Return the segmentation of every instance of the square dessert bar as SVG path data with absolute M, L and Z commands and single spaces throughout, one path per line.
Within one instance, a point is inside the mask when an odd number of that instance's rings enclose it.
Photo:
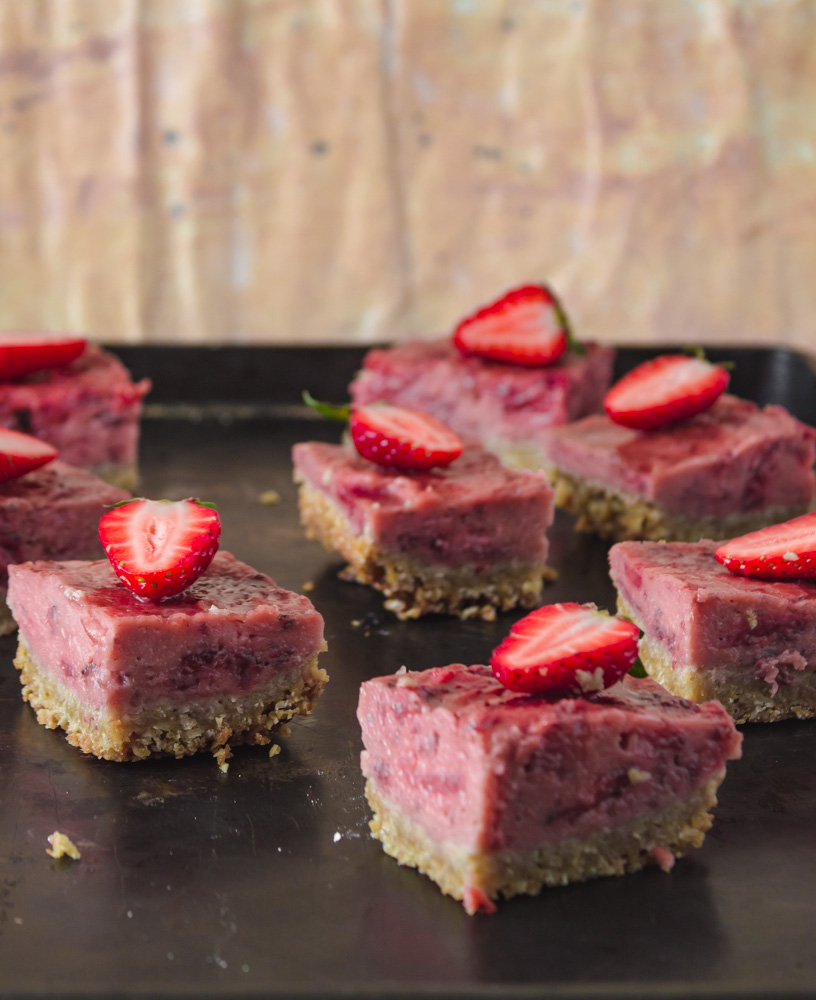
M 717 699 L 737 722 L 764 722 L 816 716 L 816 583 L 764 580 L 734 575 L 714 559 L 715 544 L 704 540 L 698 543 L 621 542 L 610 549 L 611 577 L 618 591 L 618 610 L 643 629 L 639 654 L 646 671 L 671 692 L 698 702 Z
M 27 433 L 46 441 L 58 449 L 62 460 L 77 467 L 88 469 L 112 484 L 132 489 L 138 481 L 137 456 L 141 402 L 151 386 L 147 379 L 134 384 L 125 366 L 111 353 L 89 344 L 78 359 L 66 367 L 37 372 L 13 382 L 0 382 L 0 426 Z
M 110 485 L 88 472 L 55 460 L 14 480 L 0 484 L 0 635 L 12 632 L 17 627 L 5 603 L 9 564 L 44 559 L 91 559 L 103 555 L 98 533 L 99 521 L 106 506 L 131 498 L 128 492 Z
M 225 552 L 219 552 L 203 575 L 182 594 L 158 603 L 140 599 L 118 582 L 108 560 L 23 563 L 10 568 L 8 603 L 19 625 L 19 646 L 15 664 L 21 672 L 24 696 L 46 728 L 63 728 L 70 743 L 101 758 L 118 761 L 142 759 L 154 755 L 181 756 L 231 743 L 269 743 L 269 732 L 276 724 L 311 710 L 328 677 L 316 662 L 323 648 L 323 620 L 307 598 L 285 590 Z
M 513 471 L 503 466 L 496 456 L 477 445 L 467 446 L 461 456 L 448 466 L 422 472 L 380 467 L 342 446 L 307 441 L 293 448 L 294 476 L 300 487 L 300 512 L 308 534 L 348 560 L 347 577 L 380 589 L 387 597 L 385 607 L 404 619 L 431 612 L 495 618 L 496 608 L 534 607 L 540 600 L 548 550 L 546 530 L 553 518 L 552 491 L 539 473 Z
M 616 424 L 605 416 L 591 416 L 566 427 L 554 428 L 544 433 L 545 470 L 555 488 L 555 504 L 579 516 L 578 529 L 618 540 L 631 539 L 696 541 L 703 538 L 725 539 L 802 514 L 812 503 L 815 483 L 816 430 L 799 422 L 780 406 L 771 405 L 761 409 L 752 402 L 725 394 L 708 410 L 682 422 L 653 431 L 633 430 Z
M 539 695 L 514 693 L 499 685 L 488 666 L 455 665 L 376 678 L 362 684 L 358 709 L 364 747 L 361 764 L 372 812 L 371 831 L 400 863 L 418 868 L 471 911 L 493 909 L 488 901 L 605 875 L 618 875 L 656 863 L 668 870 L 677 856 L 702 843 L 728 760 L 740 757 L 741 737 L 719 704 L 699 706 L 668 694 L 651 680 L 628 677 L 608 689 L 583 698 L 548 699 Z
M 539 469 L 543 459 L 537 438 L 542 428 L 564 423 L 601 410 L 603 397 L 610 383 L 615 350 L 589 343 L 583 356 L 569 351 L 556 362 L 544 367 L 530 368 L 463 355 L 449 339 L 429 341 L 408 341 L 390 348 L 371 350 L 365 357 L 362 369 L 349 388 L 353 402 L 358 405 L 383 401 L 431 413 L 461 436 L 474 438 L 512 467 Z

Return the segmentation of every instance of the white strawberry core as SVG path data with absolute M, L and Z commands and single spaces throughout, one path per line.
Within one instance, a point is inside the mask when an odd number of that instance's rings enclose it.
M 775 526 L 747 534 L 723 545 L 720 550 L 724 558 L 757 559 L 775 558 L 780 556 L 789 562 L 799 558 L 801 553 L 810 553 L 813 549 L 816 536 L 816 513 L 810 513 Z
M 594 646 L 603 647 L 618 630 L 620 623 L 617 619 L 606 616 L 595 611 L 582 609 L 578 611 L 570 611 L 568 622 L 562 614 L 542 628 L 540 621 L 536 626 L 534 634 L 528 637 L 522 633 L 519 638 L 524 644 L 522 658 L 531 666 L 544 662 L 551 662 L 578 654 L 585 654 Z
M 359 407 L 358 412 L 365 411 L 365 419 L 377 432 L 385 435 L 380 443 L 382 447 L 389 447 L 390 439 L 419 445 L 427 449 L 447 449 L 460 445 L 459 438 L 441 422 L 430 416 L 387 405 L 376 405 L 369 407 Z
M 543 343 L 550 344 L 558 340 L 562 334 L 560 323 L 554 306 L 549 303 L 529 301 L 515 304 L 509 312 L 479 317 L 479 327 L 493 335 L 502 335 L 511 331 L 515 347 L 518 341 L 529 340 L 532 346 L 539 347 Z
M 648 380 L 640 380 L 622 389 L 616 394 L 615 405 L 618 409 L 643 408 L 664 404 L 667 399 L 698 392 L 702 381 L 709 377 L 714 366 L 705 360 L 690 357 L 660 370 L 659 374 Z
M 189 554 L 189 543 L 185 526 L 189 520 L 189 506 L 183 502 L 169 503 L 158 501 L 144 501 L 131 514 L 128 531 L 132 552 L 140 569 L 146 571 L 166 565 L 168 552 L 177 551 L 180 560 Z
M 48 456 L 56 456 L 57 451 L 53 446 L 30 435 L 7 429 L 0 429 L 0 453 L 9 456 L 36 458 Z
M 23 331 L 0 331 L 0 347 L 28 347 L 44 345 L 53 345 L 72 344 L 84 340 L 83 336 L 67 333 L 55 333 L 34 331 L 30 333 Z

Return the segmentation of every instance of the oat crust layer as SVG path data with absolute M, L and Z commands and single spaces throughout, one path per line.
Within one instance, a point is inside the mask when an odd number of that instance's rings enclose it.
M 780 685 L 776 693 L 771 695 L 767 684 L 746 670 L 745 676 L 735 676 L 733 671 L 727 678 L 692 665 L 674 665 L 669 650 L 656 639 L 644 634 L 639 641 L 639 653 L 642 664 L 649 675 L 671 693 L 700 704 L 713 700 L 719 701 L 737 724 L 749 722 L 774 722 L 789 719 L 804 719 L 816 717 L 816 687 L 807 685 L 813 675 L 803 675 L 801 683 Z M 617 603 L 618 613 L 632 620 L 638 627 L 643 628 L 627 601 L 618 594 Z
M 133 490 L 138 486 L 140 477 L 136 463 L 100 466 L 90 469 L 89 471 L 111 485 L 122 489 Z
M 317 654 L 303 667 L 283 676 L 277 676 L 264 686 L 246 694 L 149 705 L 127 716 L 85 706 L 76 695 L 38 665 L 27 648 L 24 637 L 20 636 L 15 665 L 21 673 L 23 699 L 31 704 L 39 723 L 49 729 L 63 728 L 69 743 L 90 754 L 111 761 L 133 761 L 155 756 L 181 757 L 205 750 L 216 752 L 227 744 L 269 744 L 271 730 L 295 716 L 309 714 L 328 680 L 327 672 L 317 665 Z
M 673 802 L 652 814 L 610 830 L 602 830 L 587 838 L 569 840 L 528 852 L 473 852 L 441 846 L 429 837 L 421 825 L 409 819 L 380 796 L 374 783 L 369 779 L 366 784 L 366 796 L 374 815 L 369 825 L 374 837 L 382 842 L 385 851 L 403 865 L 414 867 L 432 879 L 443 892 L 459 900 L 464 899 L 466 888 L 476 888 L 492 900 L 521 894 L 536 895 L 544 887 L 562 886 L 574 882 L 637 871 L 648 865 L 672 866 L 669 855 L 682 856 L 690 849 L 701 845 L 712 821 L 710 810 L 717 804 L 716 792 L 725 775 L 724 768 L 683 800 Z
M 544 472 L 555 492 L 554 505 L 578 516 L 575 530 L 597 534 L 604 538 L 616 541 L 633 540 L 662 540 L 696 542 L 703 538 L 725 540 L 804 514 L 809 508 L 805 505 L 767 508 L 759 512 L 735 513 L 722 518 L 686 518 L 671 514 L 655 504 L 635 495 L 617 491 L 595 482 L 577 477 L 551 464 L 544 464 Z
M 336 504 L 296 474 L 295 478 L 299 485 L 299 505 L 301 521 L 309 538 L 318 540 L 329 550 L 339 553 L 348 563 L 343 577 L 377 588 L 386 596 L 385 607 L 402 619 L 413 619 L 429 613 L 452 614 L 464 619 L 477 617 L 493 621 L 498 610 L 506 611 L 515 607 L 532 608 L 541 602 L 543 579 L 553 579 L 555 573 L 544 564 L 514 562 L 479 571 L 468 565 L 457 567 L 436 566 L 415 560 L 402 554 L 385 551 L 368 539 L 356 533 Z

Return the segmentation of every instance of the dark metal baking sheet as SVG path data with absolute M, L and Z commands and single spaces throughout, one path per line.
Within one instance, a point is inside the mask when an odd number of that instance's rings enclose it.
M 135 348 L 120 351 L 136 375 L 151 374 L 156 384 L 142 438 L 143 493 L 152 496 L 203 496 L 221 505 L 224 546 L 294 590 L 313 582 L 312 600 L 326 618 L 330 683 L 313 716 L 295 723 L 280 755 L 270 760 L 263 748 L 238 749 L 225 776 L 210 756 L 122 765 L 89 759 L 40 726 L 20 699 L 11 639 L 0 640 L 0 997 L 526 997 L 816 997 L 816 722 L 745 727 L 745 759 L 730 766 L 714 824 L 703 848 L 665 874 L 655 870 L 577 885 L 503 903 L 494 917 L 471 917 L 415 871 L 401 868 L 369 836 L 358 761 L 359 735 L 354 713 L 359 682 L 397 668 L 483 660 L 517 615 L 489 623 L 434 619 L 402 624 L 381 611 L 377 594 L 336 578 L 339 561 L 300 535 L 288 455 L 295 440 L 336 437 L 337 429 L 298 414 L 300 389 L 340 400 L 361 356 L 360 350 Z M 735 389 L 760 400 L 786 403 L 802 418 L 816 425 L 816 373 L 800 354 L 758 349 L 724 352 L 736 358 Z M 553 533 L 554 561 L 562 574 L 546 595 L 551 600 L 593 600 L 611 607 L 605 544 L 572 533 L 568 517 L 559 517 Z M 45 855 L 46 836 L 57 828 L 71 836 L 83 850 L 80 863 L 55 862 Z M 280 504 L 263 506 L 258 495 L 271 488 L 281 492 Z M 643 352 L 623 351 L 619 364 L 630 366 Z

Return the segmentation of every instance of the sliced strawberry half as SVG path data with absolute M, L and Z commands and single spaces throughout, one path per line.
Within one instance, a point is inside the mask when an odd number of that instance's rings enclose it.
M 560 603 L 539 608 L 517 622 L 508 635 L 494 651 L 490 663 L 494 675 L 506 687 L 516 692 L 553 694 L 587 694 L 607 688 L 622 678 L 637 659 L 639 630 L 634 624 L 600 611 L 592 604 Z
M 62 367 L 71 363 L 83 353 L 87 345 L 87 339 L 68 335 L 17 332 L 0 332 L 0 379 L 6 380 L 17 379 L 37 371 Z
M 526 285 L 511 290 L 494 302 L 480 309 L 460 322 L 454 331 L 453 342 L 462 353 L 522 366 L 545 366 L 559 358 L 567 348 L 570 335 L 566 314 L 552 291 L 544 285 Z
M 691 417 L 708 409 L 726 389 L 730 376 L 727 370 L 702 358 L 686 355 L 663 355 L 640 365 L 624 376 L 608 391 L 604 399 L 604 409 L 614 422 L 634 429 L 651 430 Z
M 16 479 L 29 472 L 46 464 L 58 456 L 58 450 L 51 445 L 32 436 L 8 429 L 0 428 L 0 483 Z
M 727 542 L 715 549 L 715 558 L 731 572 L 738 575 L 777 579 L 816 579 L 816 512 L 812 512 L 783 523 L 752 532 Z
M 209 565 L 218 548 L 221 528 L 218 512 L 212 507 L 191 498 L 176 502 L 164 500 L 156 501 L 140 498 L 118 504 L 100 518 L 99 535 L 106 553 L 117 575 L 131 591 L 139 596 L 157 600 L 178 594 L 192 584 Z
M 383 403 L 352 408 L 349 424 L 350 434 L 359 454 L 378 465 L 414 471 L 446 466 L 462 454 L 463 441 L 442 422 L 425 413 Z

